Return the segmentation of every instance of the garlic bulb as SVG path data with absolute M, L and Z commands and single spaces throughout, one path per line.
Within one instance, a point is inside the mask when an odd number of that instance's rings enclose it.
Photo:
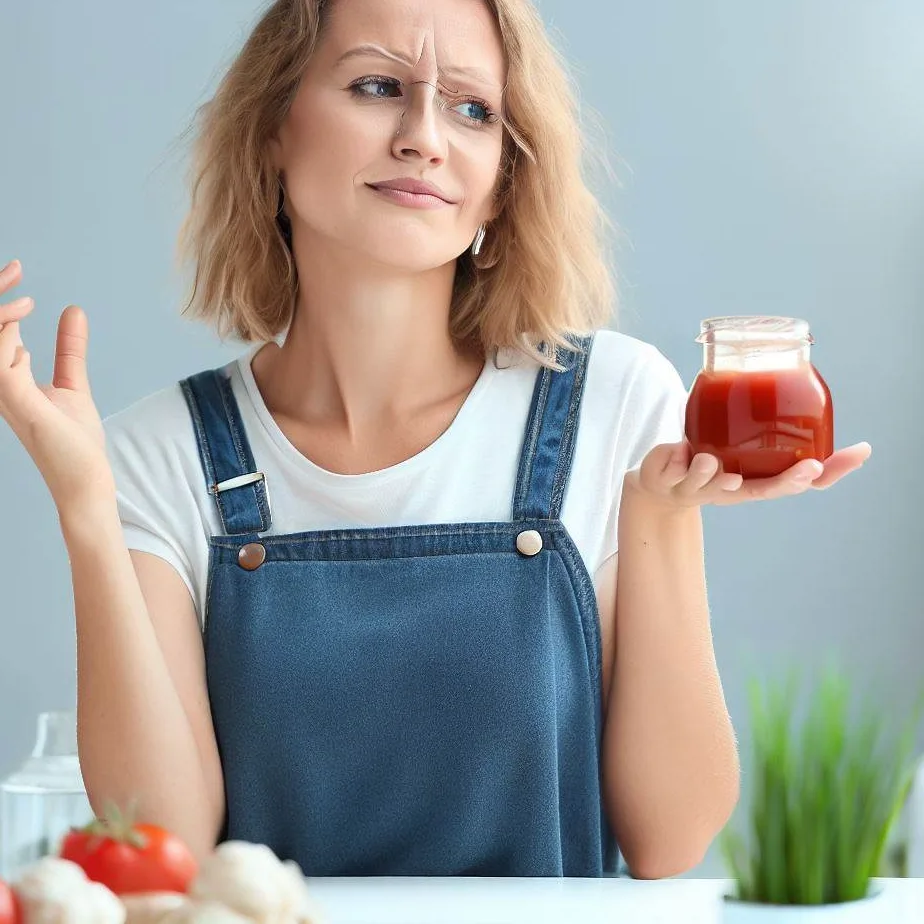
M 172 913 L 188 906 L 192 903 L 187 896 L 176 893 L 148 893 L 122 896 L 122 901 L 127 913 L 125 924 L 164 924 L 165 920 Z
M 252 919 L 244 916 L 217 902 L 192 902 L 179 909 L 171 912 L 157 924 L 252 924 Z
M 256 924 L 319 924 L 320 919 L 312 905 L 303 875 L 297 864 L 291 861 L 281 862 L 269 847 L 237 841 L 230 841 L 219 845 L 211 856 L 202 863 L 199 874 L 190 887 L 190 895 L 196 899 L 219 902 L 243 915 Z
M 50 856 L 42 859 L 27 870 L 13 887 L 22 906 L 24 924 L 125 924 L 126 912 L 122 903 L 111 891 L 101 884 L 89 881 L 81 868 L 68 860 Z

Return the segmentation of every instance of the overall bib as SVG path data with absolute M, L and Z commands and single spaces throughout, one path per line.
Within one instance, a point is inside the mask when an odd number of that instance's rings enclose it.
M 181 382 L 191 414 L 208 489 L 217 503 L 223 534 L 211 538 L 204 642 L 211 707 L 224 773 L 228 810 L 223 838 L 267 843 L 281 858 L 295 859 L 307 876 L 599 876 L 615 870 L 618 854 L 603 812 L 600 781 L 602 653 L 593 581 L 559 518 L 570 470 L 591 340 L 563 357 L 564 372 L 539 371 L 526 428 L 510 521 L 347 529 L 272 536 L 268 488 L 255 463 L 226 371 L 206 371 Z

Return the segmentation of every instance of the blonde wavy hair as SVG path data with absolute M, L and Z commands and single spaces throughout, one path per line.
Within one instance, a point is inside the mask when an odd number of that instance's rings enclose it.
M 449 331 L 457 341 L 472 342 L 488 351 L 513 347 L 553 367 L 555 347 L 566 347 L 570 338 L 604 327 L 613 315 L 614 290 L 605 242 L 609 222 L 584 180 L 584 136 L 580 129 L 576 99 L 565 68 L 530 0 L 485 0 L 499 23 L 509 73 L 504 93 L 504 142 L 496 212 L 479 257 L 467 251 L 458 260 Z M 276 0 L 264 13 L 212 97 L 197 113 L 191 177 L 191 207 L 180 237 L 179 255 L 194 271 L 186 312 L 215 326 L 222 337 L 233 335 L 245 342 L 273 340 L 290 324 L 299 283 L 291 249 L 290 226 L 281 211 L 280 186 L 269 159 L 269 143 L 284 121 L 324 25 L 325 8 L 337 0 Z

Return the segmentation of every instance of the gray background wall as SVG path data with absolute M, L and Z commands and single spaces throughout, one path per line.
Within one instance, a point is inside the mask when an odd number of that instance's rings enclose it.
M 707 511 L 708 563 L 716 645 L 730 706 L 744 745 L 748 742 L 745 684 L 752 672 L 768 675 L 789 664 L 818 665 L 832 653 L 897 709 L 920 687 L 924 630 L 919 591 L 924 489 L 918 474 L 924 446 L 920 421 L 924 221 L 924 8 L 918 0 L 780 0 L 772 5 L 723 0 L 648 2 L 544 0 L 541 9 L 573 62 L 585 101 L 599 113 L 619 182 L 601 190 L 610 213 L 624 232 L 618 262 L 623 291 L 622 328 L 657 343 L 690 383 L 701 359 L 693 339 L 701 316 L 733 312 L 788 313 L 810 318 L 817 340 L 815 356 L 835 395 L 839 444 L 868 438 L 875 452 L 866 470 L 830 492 L 765 505 Z M 112 0 L 0 0 L 0 84 L 5 108 L 0 120 L 0 261 L 21 257 L 39 308 L 24 330 L 40 377 L 50 375 L 55 320 L 64 303 L 79 302 L 91 315 L 93 391 L 103 414 L 238 351 L 178 316 L 180 288 L 172 267 L 173 242 L 184 203 L 182 150 L 174 142 L 252 22 L 256 0 L 161 0 L 156 4 L 126 4 Z M 74 639 L 67 561 L 44 485 L 10 432 L 0 427 L 0 774 L 10 770 L 30 747 L 35 712 L 73 703 Z M 718 870 L 712 856 L 699 873 Z

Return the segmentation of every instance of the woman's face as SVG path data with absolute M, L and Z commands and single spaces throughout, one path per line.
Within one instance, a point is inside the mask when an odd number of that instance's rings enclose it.
M 502 91 L 506 77 L 503 49 L 496 21 L 484 0 L 332 0 L 325 28 L 273 149 L 274 166 L 282 175 L 286 193 L 286 211 L 293 222 L 295 239 L 304 234 L 316 242 L 319 237 L 384 265 L 420 271 L 450 263 L 469 246 L 479 225 L 491 218 L 503 144 Z M 428 183 L 432 194 L 395 189 Z

